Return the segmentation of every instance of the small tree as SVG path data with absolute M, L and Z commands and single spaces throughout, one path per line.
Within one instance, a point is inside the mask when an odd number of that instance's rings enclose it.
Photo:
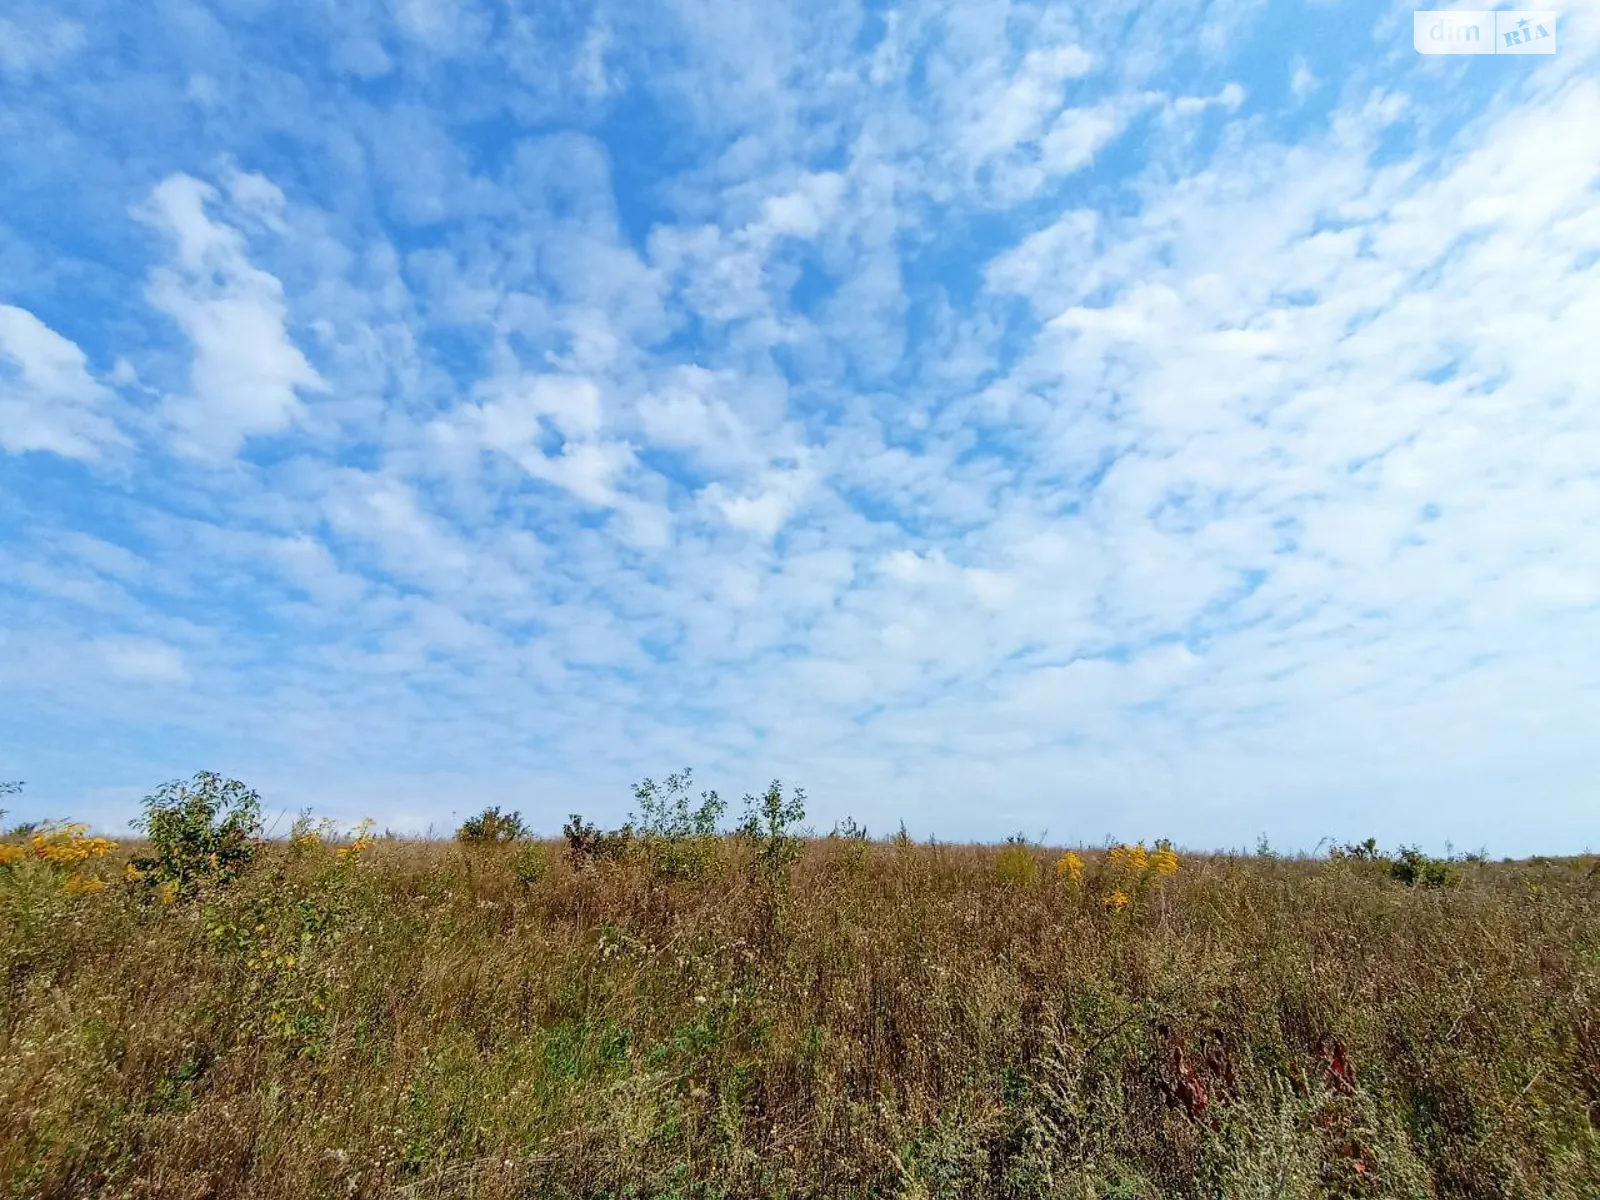
M 526 836 L 528 832 L 518 812 L 502 814 L 497 806 L 485 807 L 481 813 L 464 821 L 457 831 L 456 838 L 460 843 L 473 845 L 499 845 L 513 842 Z
M 744 798 L 745 814 L 738 832 L 755 846 L 757 869 L 768 882 L 787 881 L 787 868 L 799 859 L 802 846 L 801 839 L 792 831 L 805 818 L 804 791 L 797 788 L 791 798 L 785 799 L 780 781 L 774 779 L 765 794 L 759 797 L 748 795 Z
M 669 775 L 661 787 L 648 777 L 634 788 L 638 811 L 629 824 L 634 828 L 651 871 L 666 878 L 699 879 L 708 873 L 717 856 L 717 826 L 726 806 L 715 791 L 702 791 L 698 806 L 691 806 L 692 771 L 686 767 L 683 772 Z
M 790 868 L 801 856 L 802 842 L 794 831 L 805 816 L 803 791 L 796 788 L 792 798 L 785 799 L 780 781 L 774 780 L 760 797 L 747 794 L 744 799 L 745 815 L 737 833 L 755 849 L 751 866 L 758 897 L 759 928 L 758 940 L 770 949 L 779 944 L 789 905 Z
M 171 898 L 192 896 L 203 883 L 226 884 L 237 878 L 254 858 L 260 835 L 260 796 L 238 780 L 225 780 L 216 772 L 200 771 L 191 782 L 171 781 L 143 799 L 144 815 L 132 823 L 151 841 L 154 855 L 133 861 L 136 874 Z

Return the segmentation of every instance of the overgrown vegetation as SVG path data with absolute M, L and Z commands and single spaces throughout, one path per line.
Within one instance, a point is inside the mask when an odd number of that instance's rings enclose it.
M 502 814 L 498 806 L 485 807 L 479 814 L 464 821 L 456 832 L 457 841 L 471 845 L 503 845 L 525 837 L 529 833 L 518 811 Z
M 143 799 L 144 814 L 134 824 L 147 837 L 151 853 L 132 860 L 128 876 L 151 887 L 166 900 L 192 898 L 204 883 L 230 883 L 253 859 L 260 844 L 261 812 L 259 795 L 238 780 L 228 780 L 213 772 L 201 771 L 189 782 L 171 781 Z
M 1439 888 L 1456 886 L 1462 879 L 1462 871 L 1455 861 L 1428 856 L 1415 846 L 1401 846 L 1392 857 L 1381 852 L 1375 839 L 1369 838 L 1361 843 L 1348 843 L 1334 850 L 1333 857 L 1381 865 L 1393 879 L 1409 887 Z M 1462 863 L 1483 862 L 1483 855 L 1468 855 L 1461 859 Z
M 919 1197 L 1511 1197 L 1591 1199 L 1600 1189 L 1600 869 L 1594 858 L 1498 864 L 1340 851 L 1328 858 L 1182 855 L 1168 843 L 1049 850 L 1020 836 L 1000 848 L 874 842 L 852 821 L 825 838 L 802 839 L 803 793 L 750 795 L 736 837 L 716 833 L 722 805 L 683 774 L 636 789 L 633 820 L 610 833 L 574 816 L 562 848 L 526 837 L 411 843 L 299 822 L 288 841 L 257 844 L 254 793 L 210 775 L 160 790 L 146 804 L 150 844 L 116 847 L 71 825 L 0 843 L 0 1190 L 17 1197 Z M 159 870 L 190 903 L 154 904 L 144 874 Z

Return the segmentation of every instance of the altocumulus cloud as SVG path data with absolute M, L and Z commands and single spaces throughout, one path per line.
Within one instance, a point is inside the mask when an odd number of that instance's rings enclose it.
M 573 4 L 430 0 L 279 9 L 227 2 L 141 9 L 73 1 L 8 10 L 0 32 L 0 776 L 29 779 L 24 815 L 75 814 L 115 825 L 149 784 L 208 765 L 247 777 L 277 802 L 420 829 L 491 801 L 517 806 L 548 831 L 572 808 L 618 816 L 632 780 L 688 763 L 727 794 L 779 777 L 808 786 L 819 827 L 843 815 L 946 837 L 1172 837 L 1207 845 L 1374 835 L 1515 851 L 1600 844 L 1600 354 L 1600 22 L 1592 6 L 1562 13 L 1559 55 L 1511 60 L 1415 56 L 1404 14 L 1386 7 L 1155 0 L 1144 4 Z

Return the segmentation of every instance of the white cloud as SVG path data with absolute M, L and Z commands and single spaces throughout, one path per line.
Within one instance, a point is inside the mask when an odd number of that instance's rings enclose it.
M 174 264 L 153 271 L 148 295 L 152 304 L 177 322 L 194 346 L 190 394 L 167 397 L 163 410 L 180 452 L 206 457 L 231 457 L 249 437 L 284 433 L 304 417 L 304 406 L 297 392 L 326 390 L 327 385 L 289 336 L 282 284 L 275 276 L 252 265 L 243 236 L 234 228 L 209 218 L 206 206 L 217 199 L 216 189 L 188 175 L 173 175 L 156 187 L 139 216 L 174 239 L 177 255 Z M 236 177 L 253 212 L 272 211 L 275 188 L 260 177 Z
M 1038 138 L 1052 114 L 1060 110 L 1066 82 L 1089 73 L 1094 64 L 1092 56 L 1076 45 L 1065 45 L 1028 51 L 1014 75 L 1001 78 L 967 99 L 967 115 L 955 143 L 970 164 L 979 165 Z
M 45 74 L 52 67 L 79 51 L 87 43 L 84 31 L 79 22 L 63 19 L 50 19 L 30 27 L 0 16 L 0 74 L 23 82 L 33 76 Z
M 182 653 L 175 647 L 158 642 L 141 639 L 114 639 L 97 643 L 95 647 L 111 674 L 119 680 L 139 684 L 180 684 L 188 682 L 189 677 Z
M 1069 174 L 1090 162 L 1098 151 L 1120 133 L 1124 124 L 1124 117 L 1115 104 L 1102 104 L 1093 107 L 1068 109 L 1059 114 L 1040 144 L 1040 163 L 1052 176 Z
M 109 447 L 127 445 L 127 439 L 104 412 L 115 401 L 112 393 L 89 374 L 86 357 L 76 344 L 52 330 L 31 313 L 15 306 L 0 305 L 0 447 L 13 454 L 39 450 L 71 458 L 96 459 Z
M 1291 71 L 1290 84 L 1291 95 L 1298 101 L 1304 101 L 1320 86 L 1320 82 L 1308 65 L 1304 58 L 1296 58 Z
M 454 55 L 468 52 L 481 44 L 489 32 L 491 20 L 472 0 L 393 0 L 394 18 L 401 31 L 411 40 L 435 54 Z
M 816 482 L 813 473 L 804 467 L 791 470 L 776 470 L 764 472 L 751 489 L 737 495 L 720 483 L 713 483 L 702 491 L 700 500 L 719 513 L 729 526 L 751 534 L 764 541 L 770 541 L 800 508 Z

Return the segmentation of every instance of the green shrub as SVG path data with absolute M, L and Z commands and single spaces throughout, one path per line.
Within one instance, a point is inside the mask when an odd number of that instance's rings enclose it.
M 1037 853 L 1024 835 L 1018 834 L 1009 838 L 995 860 L 995 871 L 997 879 L 1008 886 L 1024 886 L 1036 882 L 1040 873 L 1040 865 Z
M 1347 843 L 1343 846 L 1333 849 L 1331 857 L 1366 862 L 1387 862 L 1388 858 L 1379 850 L 1376 838 L 1369 838 L 1360 843 Z
M 532 888 L 549 874 L 549 859 L 545 846 L 536 842 L 527 842 L 517 847 L 512 859 L 512 872 L 519 885 L 525 889 Z
M 204 884 L 221 885 L 234 881 L 252 861 L 260 844 L 260 795 L 238 780 L 225 780 L 216 772 L 200 771 L 190 783 L 171 781 L 143 799 L 144 815 L 132 824 L 149 838 L 154 853 L 131 864 L 146 883 L 158 887 L 169 884 L 179 898 L 191 896 Z
M 866 827 L 857 823 L 853 818 L 847 816 L 841 822 L 837 823 L 829 835 L 830 839 L 842 840 L 845 844 L 844 863 L 851 872 L 860 873 L 868 862 L 870 838 Z
M 771 883 L 787 877 L 788 868 L 799 859 L 803 844 L 794 830 L 805 817 L 804 791 L 796 788 L 792 797 L 785 800 L 780 780 L 773 780 L 766 792 L 759 797 L 746 794 L 744 799 L 745 813 L 738 833 L 756 848 L 756 868 L 763 881 Z
M 1447 860 L 1433 858 L 1422 853 L 1419 848 L 1401 846 L 1389 867 L 1390 876 L 1409 887 L 1439 888 L 1456 886 L 1462 879 L 1460 870 Z
M 698 806 L 691 806 L 690 789 L 693 772 L 687 768 L 682 772 L 669 775 L 661 787 L 648 777 L 633 789 L 638 810 L 627 827 L 633 830 L 639 846 L 653 874 L 670 879 L 696 879 L 704 877 L 716 863 L 718 855 L 717 825 L 726 807 L 715 791 L 702 792 Z
M 574 812 L 562 830 L 568 844 L 567 853 L 574 866 L 581 869 L 604 861 L 619 861 L 627 857 L 633 845 L 634 833 L 631 824 L 626 824 L 615 831 L 604 831 Z
M 458 829 L 456 835 L 458 842 L 470 845 L 500 845 L 515 841 L 526 836 L 528 832 L 518 812 L 502 814 L 497 805 L 483 808 L 481 813 L 464 821 Z

